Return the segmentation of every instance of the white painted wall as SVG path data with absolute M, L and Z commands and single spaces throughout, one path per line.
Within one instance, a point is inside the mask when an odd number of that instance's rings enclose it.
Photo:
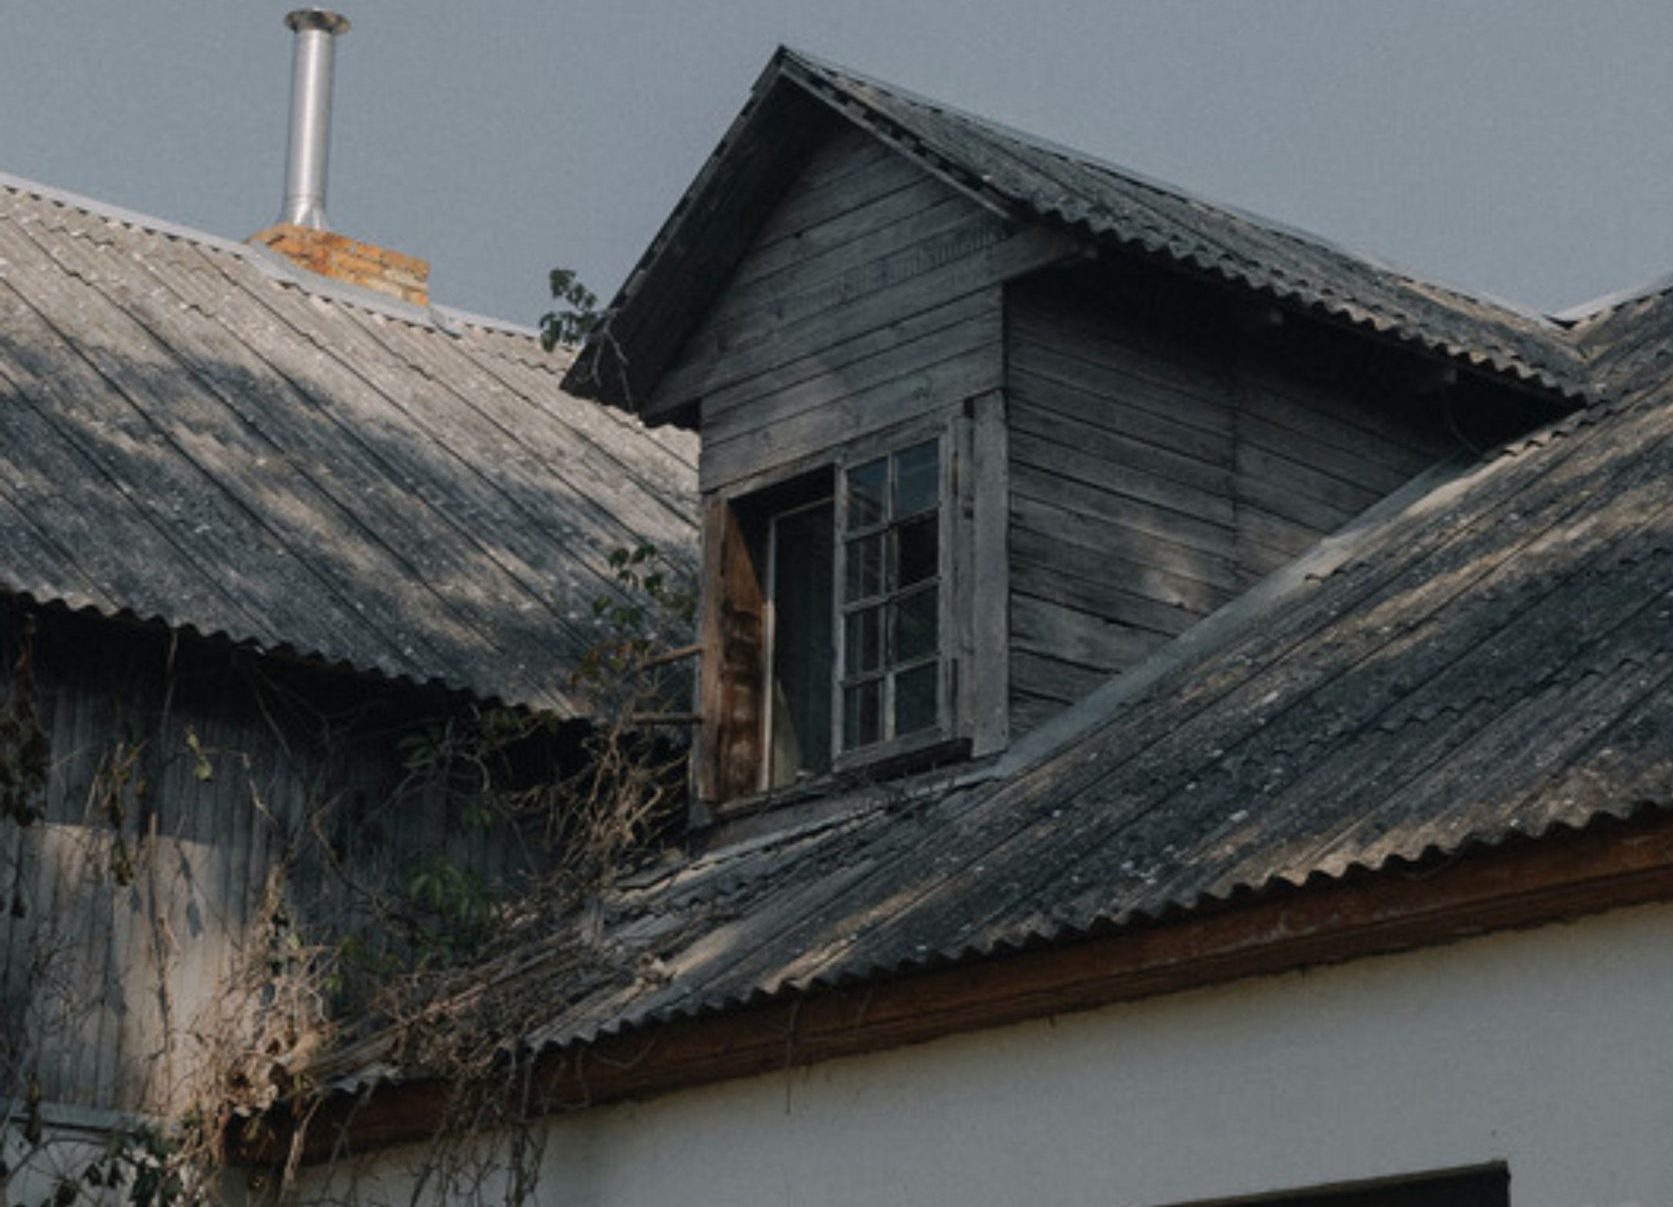
M 1507 1161 L 1513 1207 L 1665 1207 L 1673 1202 L 1673 906 L 1649 906 L 1556 926 L 1161 998 L 562 1117 L 550 1124 L 539 1203 L 595 1207 L 974 1205 L 1152 1207 Z M 356 1198 L 405 1202 L 412 1149 L 372 1161 Z M 339 1167 L 315 1196 L 343 1194 L 348 1173 Z

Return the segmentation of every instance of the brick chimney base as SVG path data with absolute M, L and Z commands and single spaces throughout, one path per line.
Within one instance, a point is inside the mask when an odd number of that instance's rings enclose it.
M 273 249 L 308 271 L 336 280 L 370 289 L 420 306 L 428 304 L 428 261 L 357 241 L 337 233 L 308 228 L 288 223 L 278 223 L 250 237 L 246 242 Z

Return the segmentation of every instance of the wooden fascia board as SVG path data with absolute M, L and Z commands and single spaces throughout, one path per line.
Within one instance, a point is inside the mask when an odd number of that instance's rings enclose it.
M 854 97 L 847 102 L 832 93 L 835 86 L 821 80 L 792 59 L 780 68 L 784 78 L 795 83 L 813 98 L 839 116 L 906 159 L 925 172 L 1004 221 L 1016 225 L 1048 225 L 1035 216 L 1021 213 L 1011 201 L 998 192 L 983 185 L 968 173 L 955 170 L 940 156 L 903 140 L 888 129 L 888 119 Z M 862 117 L 855 110 L 863 110 L 868 116 Z
M 602 315 L 598 334 L 588 339 L 561 381 L 565 391 L 638 411 L 656 377 L 695 321 L 693 317 L 723 285 L 736 249 L 719 245 L 704 233 L 722 209 L 736 202 L 732 189 L 733 178 L 757 167 L 764 143 L 771 143 L 774 122 L 790 122 L 792 115 L 783 112 L 788 96 L 803 96 L 808 91 L 785 75 L 780 51 L 758 78 L 744 103 Z M 669 415 L 645 415 L 647 422 L 667 422 Z M 797 150 L 769 149 L 769 153 L 794 155 Z
M 1288 886 L 1074 941 L 1020 950 L 851 987 L 792 995 L 711 1015 L 654 1024 L 547 1053 L 537 1059 L 528 1083 L 533 1114 L 573 1110 L 899 1047 L 952 1035 L 1246 978 L 1442 943 L 1500 930 L 1544 924 L 1614 908 L 1673 898 L 1673 816 L 1626 823 L 1606 819 L 1583 832 L 1555 835 L 1296 888 Z M 414 1082 L 326 1102 L 315 1112 L 301 1147 L 305 1162 L 422 1139 L 433 1134 L 452 1091 L 445 1084 Z M 238 1158 L 251 1164 L 281 1161 L 292 1139 L 281 1122 L 261 1141 L 234 1147 Z

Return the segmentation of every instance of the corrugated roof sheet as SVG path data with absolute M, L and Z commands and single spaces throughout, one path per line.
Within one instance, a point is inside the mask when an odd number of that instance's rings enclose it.
M 1065 228 L 1095 245 L 1116 247 L 1160 259 L 1287 304 L 1306 308 L 1470 366 L 1578 399 L 1590 397 L 1593 384 L 1587 367 L 1553 319 L 1435 283 L 1280 224 L 1198 198 L 1085 155 L 927 100 L 796 51 L 780 49 L 739 117 L 609 309 L 611 336 L 622 343 L 640 396 L 650 396 L 649 364 L 668 354 L 664 300 L 646 296 L 646 286 L 690 290 L 719 288 L 718 272 L 683 282 L 658 260 L 687 256 L 708 242 L 683 230 L 688 221 L 710 222 L 717 206 L 738 204 L 726 184 L 734 157 L 744 172 L 764 153 L 748 136 L 764 107 L 783 102 L 782 80 L 791 82 L 932 170 L 1016 216 Z M 607 367 L 604 346 L 587 346 L 571 375 L 570 386 L 626 405 L 618 380 L 630 375 Z M 776 154 L 796 155 L 795 146 L 779 146 Z
M 1593 350 L 1619 401 L 1575 415 L 1393 504 L 1259 588 L 1179 644 L 1084 701 L 1044 738 L 1031 737 L 989 779 L 937 793 L 857 799 L 847 815 L 708 854 L 610 894 L 601 944 L 611 972 L 534 964 L 521 975 L 553 1004 L 551 1020 L 528 1041 L 558 1046 L 641 1024 L 725 1009 L 758 997 L 871 978 L 1186 910 L 1205 901 L 1451 853 L 1673 803 L 1673 386 L 1673 302 L 1645 299 L 1594 336 Z M 330 1066 L 347 1086 L 381 1074 L 376 1040 Z
M 1589 380 L 1582 363 L 1548 318 L 1422 280 L 1412 274 L 1271 221 L 1204 200 L 1081 153 L 949 108 L 796 51 L 783 51 L 784 70 L 844 108 L 855 121 L 878 128 L 912 154 L 928 157 L 1022 211 L 1110 240 L 1397 337 L 1477 366 L 1535 381 L 1557 392 L 1585 393 Z
M 511 702 L 568 712 L 567 673 L 593 640 L 590 601 L 610 589 L 609 551 L 647 541 L 690 565 L 695 558 L 695 441 L 563 393 L 564 358 L 544 355 L 533 335 L 441 310 L 421 310 L 296 271 L 270 254 L 100 207 L 10 178 L 0 178 L 0 590 L 111 614 L 122 614 Z

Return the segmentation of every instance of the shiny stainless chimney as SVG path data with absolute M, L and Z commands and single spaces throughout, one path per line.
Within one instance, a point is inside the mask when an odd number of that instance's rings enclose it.
M 295 32 L 291 110 L 287 155 L 287 174 L 280 222 L 318 230 L 327 230 L 325 207 L 329 147 L 334 39 L 349 30 L 349 21 L 339 14 L 319 9 L 298 9 L 287 14 L 285 24 Z

